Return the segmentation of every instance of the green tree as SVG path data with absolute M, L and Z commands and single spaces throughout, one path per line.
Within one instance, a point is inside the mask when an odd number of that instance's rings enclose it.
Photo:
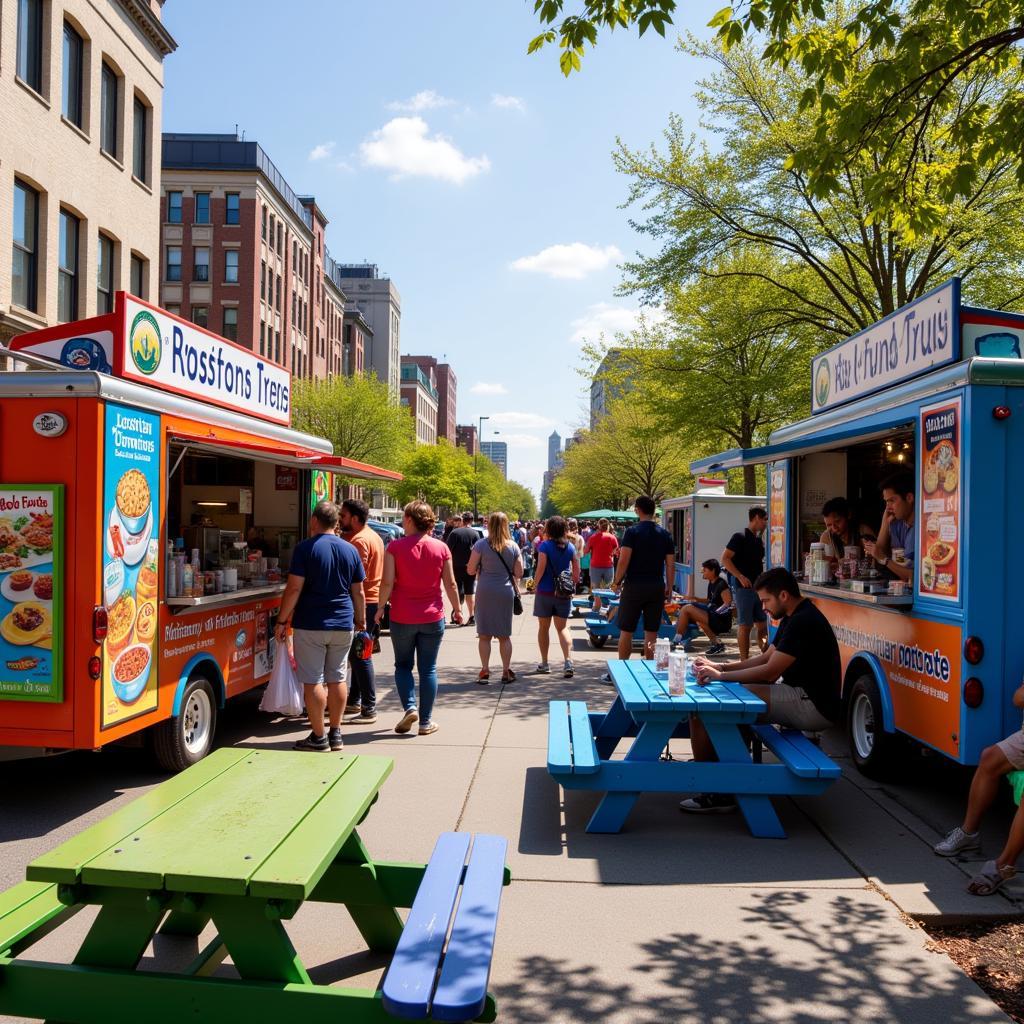
M 415 445 L 408 454 L 400 467 L 403 474 L 403 481 L 392 488 L 393 495 L 402 504 L 417 499 L 425 501 L 435 507 L 450 510 L 460 510 L 469 507 L 472 495 L 473 477 L 472 461 L 463 449 L 456 448 L 443 439 L 435 445 Z
M 663 150 L 635 151 L 620 143 L 614 159 L 619 170 L 631 179 L 630 202 L 641 205 L 647 218 L 635 226 L 661 247 L 657 253 L 626 264 L 623 290 L 641 293 L 647 301 L 662 301 L 678 284 L 703 276 L 719 281 L 738 275 L 764 282 L 778 311 L 815 330 L 822 348 L 865 327 L 958 273 L 975 301 L 1001 309 L 1024 295 L 1020 270 L 1024 246 L 1024 193 L 1008 167 L 992 171 L 970 197 L 946 204 L 936 234 L 908 241 L 901 217 L 873 210 L 868 199 L 872 164 L 848 158 L 834 192 L 824 201 L 816 198 L 805 174 L 792 165 L 792 155 L 807 131 L 800 105 L 809 78 L 797 67 L 783 72 L 766 67 L 747 43 L 723 52 L 716 44 L 680 43 L 681 51 L 715 61 L 719 69 L 701 84 L 696 100 L 703 123 L 719 136 L 716 149 L 694 140 L 680 116 L 671 116 Z M 738 268 L 725 258 L 737 248 L 760 257 Z M 944 152 L 945 141 L 937 130 L 928 142 L 938 156 Z
M 349 377 L 335 376 L 326 380 L 292 379 L 292 427 L 331 440 L 335 455 L 397 471 L 413 444 L 413 422 L 407 410 L 389 400 L 389 389 L 373 373 Z
M 1024 91 L 1020 86 L 1020 42 L 1024 37 L 1024 0 L 874 0 L 833 7 L 820 0 L 738 0 L 711 19 L 720 43 L 729 49 L 753 37 L 765 62 L 783 69 L 798 65 L 808 79 L 800 100 L 810 129 L 792 156 L 793 165 L 806 175 L 812 194 L 819 199 L 840 189 L 847 162 L 865 165 L 864 194 L 869 207 L 895 219 L 909 237 L 939 231 L 945 205 L 972 196 L 991 173 L 1009 165 L 1024 181 L 1024 155 L 1019 126 L 1024 120 Z M 641 34 L 652 27 L 664 36 L 677 0 L 579 0 L 568 15 L 565 0 L 535 0 L 534 9 L 544 29 L 529 45 L 530 53 L 558 40 L 563 74 L 579 71 L 586 46 L 596 46 L 600 32 L 636 26 Z M 945 158 L 936 160 L 930 150 L 937 131 L 945 134 Z M 1011 73 L 1007 88 L 992 90 L 983 83 Z M 908 174 L 927 169 L 918 187 L 908 187 Z

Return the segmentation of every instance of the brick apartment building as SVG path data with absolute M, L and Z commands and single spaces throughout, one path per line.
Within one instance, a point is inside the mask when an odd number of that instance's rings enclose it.
M 436 434 L 438 439 L 445 438 L 453 445 L 457 444 L 456 414 L 457 379 L 451 366 L 446 363 L 439 363 L 434 357 L 411 355 L 401 357 L 402 364 L 415 364 L 425 372 L 432 371 L 438 394 L 437 400 L 438 408 Z
M 476 455 L 479 451 L 478 442 L 478 431 L 476 425 L 458 425 L 456 429 L 456 443 L 457 447 L 464 448 L 470 456 Z
M 416 442 L 422 444 L 436 444 L 438 437 L 437 432 L 439 400 L 435 371 L 430 365 L 424 368 L 410 359 L 402 357 L 400 369 L 400 403 L 408 408 L 414 420 Z

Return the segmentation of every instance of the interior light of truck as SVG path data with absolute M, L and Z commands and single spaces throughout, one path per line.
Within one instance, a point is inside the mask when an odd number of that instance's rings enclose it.
M 94 642 L 99 643 L 106 638 L 108 630 L 108 620 L 107 609 L 103 606 L 95 606 L 93 614 L 93 634 Z
M 97 680 L 100 678 L 102 665 L 101 660 L 99 656 L 91 656 L 88 661 L 88 675 L 93 680 Z
M 993 408 L 993 417 L 997 420 L 1001 421 L 1007 419 L 1011 416 L 1011 409 L 1007 406 L 997 406 Z
M 969 677 L 964 685 L 963 692 L 963 699 L 965 704 L 971 708 L 976 708 L 980 706 L 984 697 L 984 687 L 982 681 L 975 677 Z
M 968 663 L 975 665 L 979 664 L 984 655 L 984 645 L 980 638 L 972 636 L 965 641 L 964 648 L 964 656 Z

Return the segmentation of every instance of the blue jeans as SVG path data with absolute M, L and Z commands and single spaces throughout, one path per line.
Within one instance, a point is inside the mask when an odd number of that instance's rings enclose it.
M 437 691 L 436 663 L 445 628 L 445 621 L 441 619 L 434 623 L 404 624 L 391 621 L 390 632 L 395 658 L 395 682 L 404 709 L 408 711 L 417 707 L 413 669 L 415 661 L 419 674 L 419 712 L 421 725 L 430 722 Z
M 354 643 L 349 658 L 349 693 L 348 702 L 351 707 L 359 703 L 363 712 L 374 711 L 376 705 L 375 672 L 372 658 L 364 660 L 356 656 Z M 377 603 L 366 603 L 366 617 L 367 627 L 372 630 L 377 610 Z

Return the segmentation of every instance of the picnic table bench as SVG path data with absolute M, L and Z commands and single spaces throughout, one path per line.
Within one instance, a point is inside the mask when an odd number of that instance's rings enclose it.
M 606 713 L 592 713 L 583 702 L 561 700 L 549 702 L 548 772 L 565 789 L 594 790 L 605 794 L 586 827 L 588 832 L 620 832 L 641 792 L 701 792 L 734 794 L 751 833 L 759 837 L 785 838 L 785 833 L 771 802 L 771 796 L 819 794 L 840 776 L 840 768 L 800 732 L 754 723 L 767 708 L 763 701 L 738 683 L 716 682 L 702 687 L 689 678 L 683 695 L 669 695 L 667 675 L 656 673 L 654 661 L 610 660 L 609 669 L 618 695 Z M 719 759 L 715 762 L 662 761 L 660 756 L 671 738 L 685 731 L 690 715 L 701 718 Z M 747 725 L 778 759 L 778 763 L 755 763 L 741 731 Z M 634 737 L 624 760 L 611 760 L 621 739 Z
M 501 837 L 449 832 L 441 836 L 427 865 L 375 862 L 356 833 L 393 766 L 390 758 L 227 748 L 219 750 L 28 865 L 26 881 L 0 895 L 0 1013 L 88 1023 L 143 1019 L 149 1022 L 281 1021 L 302 1010 L 366 1024 L 402 1018 L 449 1021 L 494 1020 L 495 1005 L 487 990 L 501 890 L 511 879 L 505 863 L 506 841 Z M 345 906 L 369 949 L 393 954 L 381 991 L 313 984 L 283 925 L 309 900 Z M 29 945 L 89 904 L 100 908 L 71 966 L 23 958 Z M 211 921 L 217 933 L 180 974 L 136 970 L 155 933 L 198 936 Z M 209 977 L 229 955 L 240 979 Z M 411 908 L 405 925 L 395 908 Z
M 599 614 L 585 615 L 585 626 L 589 642 L 596 649 L 602 649 L 610 639 L 617 642 L 621 632 L 616 618 L 608 619 Z M 616 591 L 599 589 L 592 591 L 594 595 L 601 597 L 604 606 L 611 610 L 619 607 L 620 597 Z M 663 610 L 658 636 L 672 639 L 675 635 L 675 620 Z M 633 642 L 642 644 L 644 639 L 644 626 L 642 618 L 633 633 Z

